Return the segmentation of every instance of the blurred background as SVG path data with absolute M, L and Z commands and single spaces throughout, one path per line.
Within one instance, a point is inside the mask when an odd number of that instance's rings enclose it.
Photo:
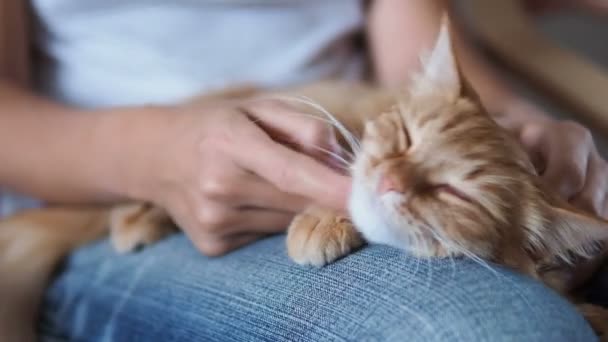
M 533 29 L 559 47 L 575 54 L 589 63 L 601 69 L 604 78 L 608 79 L 608 12 L 603 14 L 586 11 L 569 9 L 564 11 L 546 12 L 534 17 L 528 16 L 532 21 Z M 524 94 L 545 108 L 557 117 L 576 120 L 585 124 L 593 131 L 599 148 L 604 157 L 608 157 L 608 127 L 602 127 L 592 120 L 587 120 L 584 113 L 564 105 L 557 95 L 551 96 L 539 88 L 537 84 L 532 85 L 526 78 L 513 72 L 504 62 L 488 49 L 487 42 L 480 38 L 476 30 L 480 21 L 479 14 L 472 9 L 473 3 L 480 3 L 480 1 L 466 1 L 457 2 L 457 14 L 465 21 L 470 34 L 477 38 L 476 42 L 487 52 L 489 58 L 504 71 L 504 76 L 508 79 Z M 608 107 L 600 114 L 607 123 L 608 121 Z M 605 101 L 608 106 L 608 89 L 601 90 L 605 95 Z M 552 68 L 567 68 L 567 65 L 556 65 Z M 526 55 L 530 51 L 519 51 L 520 54 Z M 492 18 L 484 18 L 480 20 L 492 20 Z

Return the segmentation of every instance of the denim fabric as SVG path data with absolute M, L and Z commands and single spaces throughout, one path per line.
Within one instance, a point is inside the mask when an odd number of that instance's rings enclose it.
M 123 256 L 114 254 L 107 242 L 100 242 L 79 251 L 69 259 L 47 293 L 41 330 L 48 341 L 67 340 L 90 341 L 431 341 L 596 341 L 595 336 L 585 321 L 567 302 L 539 283 L 498 267 L 486 267 L 467 260 L 420 261 L 392 248 L 381 246 L 371 246 L 333 264 L 319 269 L 301 267 L 292 263 L 286 255 L 283 235 L 269 238 L 220 258 L 208 258 L 200 255 L 182 235 L 177 235 L 135 254 Z

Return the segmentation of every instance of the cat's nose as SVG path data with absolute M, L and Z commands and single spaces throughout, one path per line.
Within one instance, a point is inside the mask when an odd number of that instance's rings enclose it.
M 378 185 L 377 189 L 377 193 L 380 195 L 390 192 L 395 192 L 404 193 L 404 182 L 395 175 L 393 174 L 383 174 L 380 179 Z

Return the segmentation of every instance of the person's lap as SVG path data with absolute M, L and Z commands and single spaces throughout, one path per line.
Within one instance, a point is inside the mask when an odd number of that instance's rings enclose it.
M 331 265 L 318 269 L 302 267 L 291 262 L 286 255 L 283 236 L 272 237 L 219 258 L 208 258 L 199 254 L 182 235 L 177 235 L 137 253 L 124 256 L 115 255 L 106 241 L 79 250 L 71 257 L 47 293 L 41 330 L 46 339 L 122 341 L 254 341 L 570 341 L 595 341 L 595 336 L 581 316 L 565 301 L 539 283 L 499 268 L 493 270 L 466 260 L 419 261 L 395 249 L 381 246 L 368 247 Z

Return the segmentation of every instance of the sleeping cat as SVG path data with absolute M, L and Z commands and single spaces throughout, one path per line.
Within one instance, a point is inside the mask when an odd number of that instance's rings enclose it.
M 467 257 L 501 264 L 540 280 L 574 301 L 574 289 L 595 267 L 590 261 L 600 260 L 593 242 L 608 239 L 608 222 L 576 210 L 543 186 L 530 160 L 517 141 L 495 123 L 484 110 L 473 92 L 461 78 L 451 47 L 447 18 L 443 24 L 435 48 L 423 64 L 423 69 L 407 89 L 389 90 L 362 84 L 326 82 L 270 94 L 256 89 L 233 91 L 212 95 L 227 98 L 248 98 L 258 96 L 305 96 L 309 100 L 292 100 L 294 104 L 333 124 L 344 136 L 342 142 L 352 151 L 352 161 L 345 160 L 353 179 L 348 215 L 313 206 L 297 216 L 288 229 L 287 244 L 289 256 L 299 264 L 324 265 L 348 254 L 366 241 L 391 245 L 422 257 Z M 35 313 L 46 284 L 57 263 L 73 249 L 106 234 L 109 226 L 112 243 L 120 251 L 130 251 L 141 245 L 152 243 L 172 231 L 170 219 L 162 209 L 149 204 L 133 203 L 112 208 L 60 207 L 25 211 L 0 222 L 0 341 L 29 341 L 35 338 Z M 580 308 L 598 333 L 605 332 L 608 315 L 603 308 L 581 304 Z M 209 96 L 196 101 L 209 101 Z

